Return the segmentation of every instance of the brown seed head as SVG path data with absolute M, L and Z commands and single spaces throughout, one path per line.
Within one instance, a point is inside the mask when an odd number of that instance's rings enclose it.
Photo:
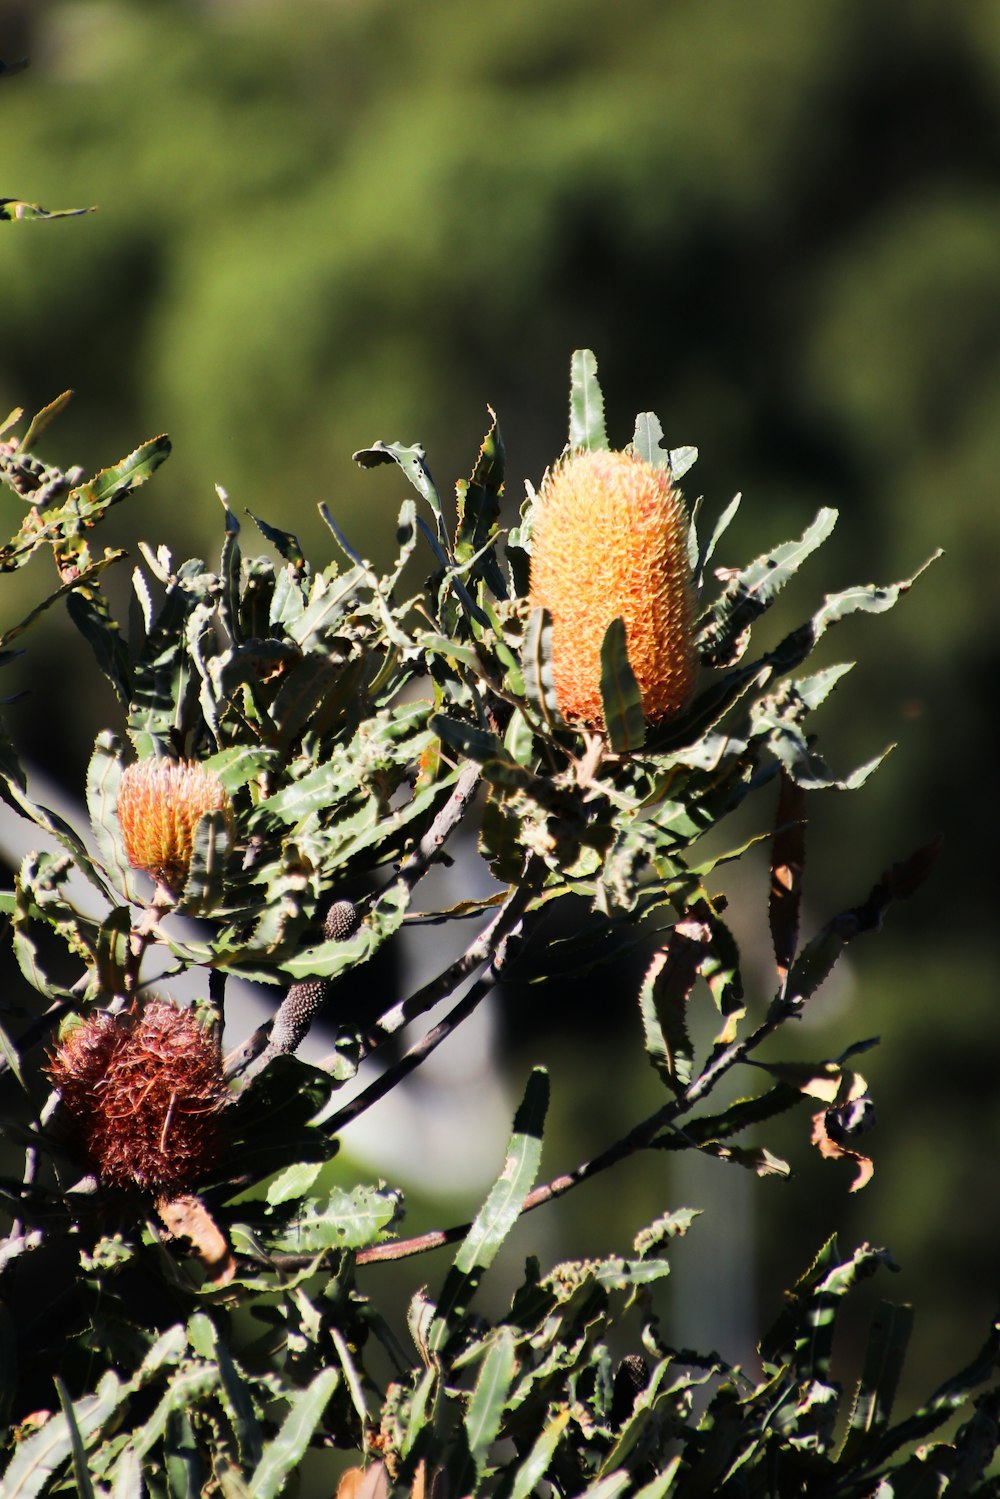
M 190 866 L 195 828 L 201 816 L 213 810 L 223 810 L 231 830 L 233 817 L 230 798 L 216 775 L 197 762 L 147 758 L 126 768 L 119 784 L 117 810 L 127 856 L 132 867 L 148 873 L 176 897 L 183 888 Z
M 625 453 L 602 451 L 576 453 L 550 470 L 541 486 L 533 539 L 530 604 L 547 608 L 553 620 L 553 670 L 556 695 L 564 718 L 603 728 L 603 711 L 600 693 L 600 650 L 608 625 L 619 615 L 625 623 L 628 658 L 640 690 L 645 718 L 653 723 L 681 712 L 690 697 L 697 669 L 693 646 L 691 577 L 687 559 L 685 515 L 667 471 Z
M 105 1185 L 189 1190 L 220 1155 L 223 1143 L 220 1110 L 227 1097 L 217 1038 L 203 1028 L 194 1012 L 161 1000 L 153 1000 L 140 1012 L 136 1007 L 116 1016 L 101 1011 L 77 1026 L 59 1043 L 47 1068 L 72 1124 L 76 1146 Z

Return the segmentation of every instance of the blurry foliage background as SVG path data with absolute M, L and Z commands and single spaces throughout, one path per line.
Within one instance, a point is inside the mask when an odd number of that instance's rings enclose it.
M 587 345 L 598 353 L 613 443 L 627 442 L 636 410 L 656 410 L 671 444 L 697 443 L 703 456 L 686 484 L 716 513 L 738 487 L 747 495 L 720 562 L 740 565 L 832 503 L 843 512 L 835 539 L 804 572 L 773 631 L 804 618 L 824 589 L 907 576 L 937 544 L 948 554 L 888 620 L 844 624 L 825 659 L 862 659 L 833 708 L 843 772 L 897 738 L 901 747 L 862 793 L 825 800 L 812 830 L 807 892 L 816 919 L 864 897 L 882 867 L 941 830 L 946 838 L 937 876 L 853 962 L 853 987 L 821 1005 L 823 1025 L 803 1026 L 802 1051 L 831 1054 L 862 1033 L 884 1037 L 865 1067 L 879 1105 L 875 1183 L 855 1201 L 848 1179 L 791 1138 L 794 1180 L 754 1184 L 764 1311 L 832 1228 L 891 1247 L 904 1274 L 881 1293 L 915 1300 L 927 1379 L 970 1352 L 993 1308 L 1000 1227 L 995 832 L 998 797 L 990 730 L 1000 687 L 1000 503 L 1000 9 L 986 0 L 884 0 L 880 5 L 792 0 L 503 0 L 479 8 L 461 0 L 0 0 L 0 57 L 32 56 L 32 69 L 0 85 L 0 193 L 57 208 L 99 204 L 90 218 L 0 230 L 0 407 L 37 409 L 68 385 L 78 394 L 42 447 L 49 460 L 100 467 L 165 429 L 175 454 L 151 486 L 113 515 L 105 541 L 169 540 L 176 554 L 218 556 L 222 516 L 213 489 L 300 535 L 318 561 L 331 553 L 315 504 L 324 499 L 358 548 L 385 562 L 403 483 L 394 469 L 361 474 L 349 455 L 377 438 L 422 442 L 441 487 L 468 473 L 492 403 L 508 445 L 510 510 L 563 446 L 569 351 Z M 573 1164 L 635 1118 L 646 1076 L 614 1074 L 616 1037 L 637 1030 L 634 978 L 599 974 L 589 992 L 507 995 L 518 1065 L 553 1050 L 556 1131 L 547 1153 L 552 1171 Z M 93 737 L 115 714 L 66 619 L 49 617 L 32 636 L 8 726 L 27 752 L 78 795 Z M 680 1203 L 662 1160 L 630 1162 L 616 1197 L 624 1223 L 585 1222 L 602 1195 L 574 1194 L 563 1252 L 618 1246 L 649 1214 Z M 26 611 L 43 586 L 28 572 L 3 581 L 5 620 Z M 764 871 L 742 877 L 763 916 Z M 4 494 L 1 519 L 13 530 L 19 507 Z

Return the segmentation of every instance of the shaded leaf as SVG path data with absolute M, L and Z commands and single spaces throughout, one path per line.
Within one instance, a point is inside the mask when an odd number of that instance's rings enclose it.
M 501 1499 L 528 1499 L 545 1476 L 570 1419 L 570 1413 L 567 1408 L 556 1414 L 542 1429 L 524 1461 L 515 1469 L 511 1466 L 508 1470 L 510 1477 L 509 1487 L 500 1489 Z
M 294 534 L 271 525 L 248 509 L 246 512 L 254 522 L 264 538 L 272 545 L 283 559 L 297 569 L 304 568 L 306 561 L 299 539 Z
M 552 620 L 548 610 L 538 607 L 531 611 L 525 630 L 522 644 L 521 661 L 526 699 L 551 734 L 563 724 L 555 691 L 552 662 Z
M 783 989 L 797 948 L 805 852 L 806 803 L 804 789 L 783 772 L 779 779 L 779 791 L 775 817 L 775 829 L 772 843 L 769 900 L 769 923 L 778 976 L 779 988 Z
M 500 499 L 503 491 L 504 469 L 504 447 L 494 411 L 490 410 L 491 426 L 483 440 L 471 478 L 456 485 L 457 517 L 454 550 L 458 564 L 469 564 L 480 554 L 473 566 L 473 574 L 478 573 L 497 598 L 507 597 L 507 587 L 492 549 L 485 550 L 499 533 Z
M 873 1438 L 882 1436 L 888 1427 L 913 1324 L 912 1306 L 880 1301 L 872 1318 L 862 1371 L 843 1444 L 838 1455 L 838 1464 L 858 1463 Z
M 837 519 L 837 511 L 824 506 L 799 540 L 784 543 L 758 558 L 746 568 L 726 577 L 724 592 L 696 624 L 696 644 L 704 665 L 727 666 L 738 660 L 745 650 L 751 625 L 772 603 L 780 590 L 805 560 L 831 534 Z
M 607 735 L 612 750 L 621 753 L 640 748 L 644 744 L 646 729 L 640 690 L 628 658 L 626 631 L 623 619 L 618 616 L 609 624 L 602 641 L 600 691 Z
M 639 1000 L 648 1058 L 674 1093 L 682 1093 L 691 1082 L 694 1050 L 687 1026 L 687 1003 L 704 957 L 711 930 L 702 922 L 689 920 L 679 922 L 672 928 L 667 946 L 653 957 L 642 984 Z

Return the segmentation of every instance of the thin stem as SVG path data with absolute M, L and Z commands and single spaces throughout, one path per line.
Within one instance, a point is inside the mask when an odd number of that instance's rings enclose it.
M 536 892 L 539 878 L 531 879 L 526 872 L 525 879 L 517 885 L 496 914 L 458 958 L 409 997 L 382 1015 L 362 1041 L 361 1060 L 366 1059 L 404 1026 L 428 1011 L 450 994 L 481 965 L 489 959 L 491 953 L 517 926 L 527 905 Z
M 409 889 L 413 888 L 442 849 L 443 845 L 465 815 L 475 795 L 481 775 L 480 767 L 474 762 L 467 762 L 460 773 L 449 797 L 416 847 L 401 864 L 396 878 Z
M 697 1078 L 681 1097 L 669 1101 L 592 1159 L 536 1188 L 525 1197 L 521 1210 L 523 1214 L 554 1200 L 638 1151 L 650 1147 L 661 1130 L 671 1125 L 698 1103 L 733 1066 L 744 1060 L 786 1019 L 797 1011 L 776 999 L 761 1025 L 742 1041 L 735 1042 L 713 1054 Z M 357 1253 L 357 1264 L 365 1264 L 410 1257 L 463 1239 L 471 1226 L 467 1223 L 442 1230 L 434 1230 L 411 1239 L 372 1246 Z
M 492 945 L 493 954 L 484 970 L 465 995 L 444 1018 L 407 1051 L 399 1061 L 379 1076 L 351 1101 L 324 1123 L 324 1131 L 333 1134 L 345 1128 L 419 1066 L 475 1009 L 500 979 L 512 954 L 511 939 L 522 919 L 526 908 L 534 896 L 539 873 L 526 868 L 524 879 L 515 887 L 501 911 L 473 946 L 484 949 L 477 961 L 484 961 Z M 427 994 L 425 990 L 417 993 L 407 1004 Z M 407 1005 L 401 1005 L 398 1012 L 406 1011 Z

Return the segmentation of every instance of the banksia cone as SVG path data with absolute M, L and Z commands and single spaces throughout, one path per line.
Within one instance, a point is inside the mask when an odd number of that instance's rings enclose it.
M 333 986 L 329 979 L 314 978 L 300 981 L 291 985 L 275 1017 L 270 1039 L 271 1050 L 278 1052 L 292 1052 L 296 1049 L 330 996 Z M 357 908 L 351 901 L 342 899 L 331 903 L 324 920 L 324 936 L 328 941 L 341 941 L 349 939 L 358 928 L 360 919 Z
M 623 452 L 604 451 L 580 452 L 559 463 L 546 476 L 539 493 L 532 552 L 530 603 L 547 608 L 553 620 L 553 672 L 556 695 L 564 718 L 603 728 L 600 651 L 606 629 L 617 616 L 624 620 L 629 663 L 639 686 L 646 721 L 655 722 L 681 712 L 691 695 L 696 671 L 692 624 L 692 597 L 684 511 L 667 471 Z
M 73 1028 L 53 1053 L 48 1070 L 72 1125 L 76 1146 L 101 1181 L 108 1186 L 188 1190 L 219 1157 L 223 1144 L 220 1110 L 227 1097 L 217 1039 L 203 1027 L 191 1009 L 180 1009 L 168 1001 L 152 1000 L 141 1012 L 136 1008 L 115 1016 L 102 1011 Z
M 127 856 L 132 867 L 149 874 L 175 897 L 182 891 L 190 866 L 195 829 L 201 816 L 216 809 L 224 812 L 231 831 L 233 815 L 229 796 L 216 775 L 197 762 L 148 759 L 129 766 L 122 775 L 117 798 L 117 810 Z

